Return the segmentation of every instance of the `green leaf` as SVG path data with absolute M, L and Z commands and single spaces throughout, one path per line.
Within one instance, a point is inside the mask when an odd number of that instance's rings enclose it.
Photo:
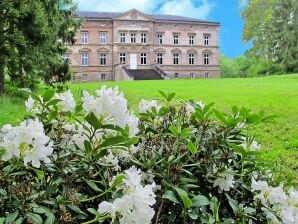
M 98 118 L 96 117 L 94 113 L 91 112 L 91 114 L 90 112 L 87 116 L 86 115 L 84 119 L 96 130 L 100 129 L 102 125 Z
M 194 197 L 193 196 L 192 203 L 192 207 L 199 207 L 209 205 L 210 203 L 209 199 L 203 195 L 199 195 Z
M 180 188 L 176 187 L 174 187 L 174 188 L 178 194 L 181 200 L 183 201 L 184 207 L 189 208 L 192 206 L 192 202 L 190 198 L 188 196 L 187 192 L 184 190 Z
M 30 212 L 26 213 L 26 215 L 27 219 L 31 220 L 34 224 L 42 224 L 43 222 L 43 221 L 40 215 Z
M 19 217 L 15 222 L 15 224 L 22 224 L 24 222 L 24 218 L 23 217 Z M 0 223 L 1 223 L 1 222 L 0 221 Z
M 51 213 L 52 214 L 48 214 L 46 219 L 44 223 L 45 224 L 54 224 L 55 222 L 55 216 Z
M 228 199 L 229 204 L 233 210 L 235 214 L 239 214 L 241 211 L 241 209 L 237 201 L 233 199 L 227 194 L 225 194 Z
M 71 204 L 66 205 L 68 208 L 75 212 L 79 214 L 82 214 L 87 215 L 87 214 L 83 212 L 80 208 L 75 205 Z
M 57 103 L 63 101 L 59 99 L 52 99 L 54 100 L 50 100 L 45 106 L 47 107 L 55 105 L 57 105 Z
M 235 223 L 235 220 L 233 219 L 225 219 L 223 223 L 221 224 L 231 224 Z
M 169 102 L 175 97 L 176 93 L 169 93 L 168 96 L 167 101 Z
M 176 127 L 172 125 L 169 127 L 169 129 L 174 135 L 178 136 L 180 133 Z
M 194 144 L 193 142 L 188 142 L 187 146 L 188 146 L 189 151 L 193 154 L 195 154 L 198 150 L 198 149 Z
M 91 144 L 89 140 L 85 140 L 84 142 L 84 146 L 87 153 L 88 156 L 89 154 L 92 150 L 92 148 Z
M 85 179 L 84 180 L 90 188 L 97 192 L 102 192 L 102 190 L 93 182 L 89 180 Z
M 99 213 L 96 209 L 92 208 L 88 208 L 87 211 L 96 216 L 100 215 L 99 214 Z
M 55 92 L 54 90 L 47 90 L 43 95 L 44 102 L 47 102 L 54 96 Z
M 162 197 L 163 198 L 167 199 L 177 204 L 179 204 L 179 200 L 177 199 L 174 192 L 170 190 L 169 190 L 165 192 Z
M 41 170 L 34 168 L 32 168 L 36 174 L 39 180 L 44 180 L 45 176 L 44 172 Z
M 7 216 L 5 220 L 5 224 L 9 224 L 12 223 L 17 219 L 19 212 L 17 209 L 16 211 L 15 211 Z
M 126 141 L 127 139 L 126 137 L 122 136 L 114 136 L 112 137 L 106 138 L 101 145 L 101 147 L 105 147 L 113 145 L 117 145 Z

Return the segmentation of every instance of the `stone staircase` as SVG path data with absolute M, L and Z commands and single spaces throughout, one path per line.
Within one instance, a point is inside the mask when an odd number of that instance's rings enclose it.
M 128 70 L 130 74 L 134 79 L 135 80 L 161 80 L 163 79 L 160 74 L 153 69 L 138 69 L 134 70 L 128 69 Z

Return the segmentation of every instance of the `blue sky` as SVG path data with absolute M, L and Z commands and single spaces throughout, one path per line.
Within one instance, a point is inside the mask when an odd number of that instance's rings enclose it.
M 135 8 L 146 13 L 158 13 L 178 15 L 186 16 L 213 21 L 219 22 L 221 23 L 220 42 L 220 49 L 223 54 L 229 57 L 234 58 L 243 54 L 250 46 L 247 44 L 242 43 L 241 38 L 243 26 L 243 22 L 240 16 L 240 9 L 239 0 L 73 0 L 78 3 L 79 10 L 90 11 L 120 12 L 123 12 Z

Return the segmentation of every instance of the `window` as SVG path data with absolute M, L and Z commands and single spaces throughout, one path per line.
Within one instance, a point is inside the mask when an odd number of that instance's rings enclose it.
M 179 35 L 178 34 L 174 34 L 173 37 L 173 39 L 174 45 L 178 45 L 179 43 Z
M 126 34 L 124 33 L 120 33 L 120 43 L 125 43 L 126 41 Z
M 209 54 L 204 54 L 204 65 L 209 65 Z
M 209 73 L 207 71 L 205 74 L 205 78 L 209 78 Z
M 143 44 L 147 42 L 147 35 L 144 33 L 142 33 L 141 36 L 141 43 L 143 43 Z
M 106 74 L 101 74 L 101 79 L 102 81 L 106 80 Z
M 177 78 L 179 77 L 179 73 L 174 73 L 174 77 Z
M 141 65 L 146 65 L 147 63 L 147 54 L 145 53 L 141 53 Z
M 81 35 L 81 43 L 83 44 L 87 44 L 88 42 L 88 32 L 82 32 Z
M 106 65 L 106 54 L 100 54 L 100 65 Z
M 87 53 L 83 53 L 82 55 L 81 53 L 81 65 L 84 66 L 88 66 L 88 54 Z
M 190 35 L 189 38 L 189 45 L 194 45 L 194 35 Z
M 70 56 L 68 54 L 64 54 L 62 57 L 63 60 L 66 61 L 70 61 Z
M 87 81 L 88 79 L 88 74 L 83 74 L 83 78 L 82 76 L 83 81 Z
M 100 44 L 106 44 L 106 43 L 107 39 L 106 41 L 107 37 L 105 32 L 100 32 Z
M 194 54 L 189 54 L 189 65 L 194 65 L 195 63 L 195 58 Z
M 194 73 L 190 73 L 190 78 L 194 78 Z
M 66 40 L 65 38 L 64 43 L 65 46 L 70 45 L 70 42 L 67 38 Z
M 209 35 L 204 35 L 204 45 L 209 45 Z
M 158 34 L 157 36 L 158 42 L 158 44 L 161 44 L 159 45 L 163 44 L 163 35 L 162 34 Z
M 159 65 L 163 64 L 163 54 L 162 53 L 158 53 L 157 56 L 157 64 L 161 64 Z
M 124 53 L 120 53 L 120 64 L 125 64 L 126 62 L 126 54 Z
M 136 33 L 131 33 L 131 43 L 136 43 Z
M 173 64 L 175 64 L 175 65 L 179 64 L 179 54 L 175 53 L 174 55 L 173 53 Z

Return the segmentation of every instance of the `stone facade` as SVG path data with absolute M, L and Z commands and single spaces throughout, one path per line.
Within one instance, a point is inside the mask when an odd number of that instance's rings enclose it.
M 79 12 L 77 16 L 83 19 L 83 25 L 76 35 L 76 41 L 74 45 L 68 46 L 68 54 L 64 57 L 69 57 L 75 74 L 75 81 L 100 81 L 123 80 L 131 80 L 122 68 L 125 66 L 129 69 L 150 69 L 157 65 L 170 78 L 220 78 L 219 59 L 219 23 L 204 21 L 185 17 L 161 15 L 148 15 L 134 9 L 124 13 L 111 13 Z

